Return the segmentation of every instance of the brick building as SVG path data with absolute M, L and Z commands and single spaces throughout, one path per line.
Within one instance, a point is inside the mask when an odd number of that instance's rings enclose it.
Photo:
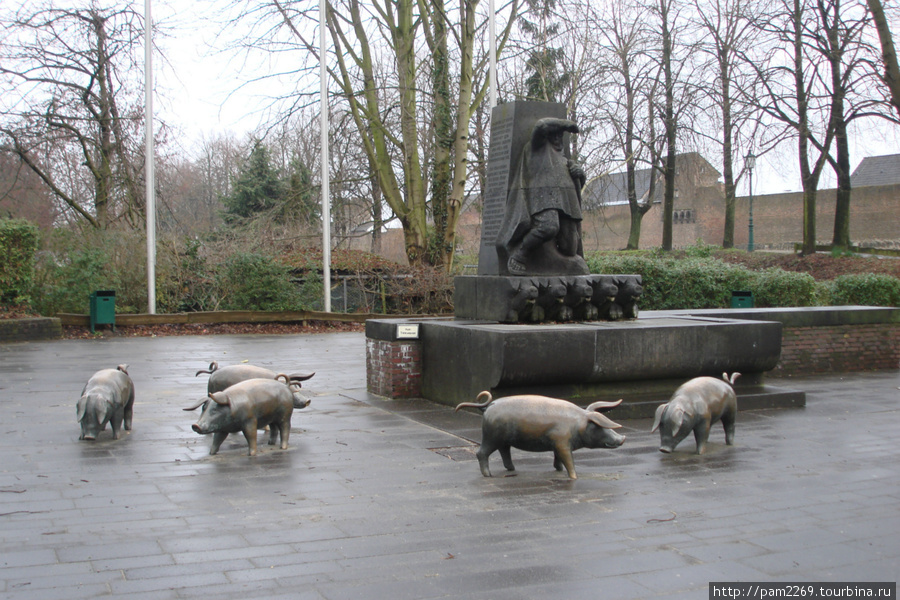
M 850 222 L 852 243 L 867 247 L 896 248 L 900 246 L 900 154 L 865 158 L 852 175 L 852 193 Z M 673 245 L 677 248 L 691 245 L 700 240 L 708 244 L 721 245 L 724 231 L 724 188 L 717 170 L 697 152 L 677 156 L 673 233 Z M 617 173 L 597 180 L 585 190 L 585 216 L 584 229 L 585 251 L 622 249 L 626 246 L 630 224 L 630 211 L 624 191 L 624 173 Z M 791 250 L 802 241 L 802 192 L 753 196 L 754 242 L 757 249 Z M 640 243 L 641 248 L 660 247 L 662 238 L 662 201 L 664 184 L 657 173 L 652 207 L 642 220 Z M 833 232 L 835 205 L 835 189 L 825 189 L 817 193 L 817 235 L 819 244 L 830 244 Z M 735 247 L 747 248 L 750 200 L 745 196 L 736 198 Z M 636 173 L 636 192 L 645 199 L 649 189 L 650 169 Z

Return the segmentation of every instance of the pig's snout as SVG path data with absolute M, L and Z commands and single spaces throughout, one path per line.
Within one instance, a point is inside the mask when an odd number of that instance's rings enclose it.
M 615 448 L 620 446 L 625 442 L 626 436 L 616 433 L 611 442 L 609 448 Z
M 82 424 L 82 431 L 81 435 L 79 439 L 84 440 L 92 441 L 96 440 L 98 436 L 101 429 L 95 425 L 93 427 L 89 424 Z
M 196 423 L 191 426 L 193 431 L 199 434 L 203 434 L 204 432 L 202 429 L 199 425 L 199 424 Z

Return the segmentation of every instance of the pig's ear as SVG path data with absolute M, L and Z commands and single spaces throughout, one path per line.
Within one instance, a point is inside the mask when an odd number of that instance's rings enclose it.
M 656 410 L 654 422 L 651 431 L 651 433 L 657 430 L 661 422 L 663 416 L 669 404 L 661 404 Z
M 86 409 L 87 400 L 86 396 L 81 396 L 77 402 L 76 407 L 76 422 L 81 422 L 84 417 Z
M 127 375 L 128 374 L 127 370 L 128 366 L 128 364 L 121 364 L 117 366 L 117 370 L 122 372 Z
M 210 393 L 209 397 L 217 403 L 221 405 L 230 406 L 231 403 L 227 395 L 223 392 L 216 392 L 214 393 Z
M 600 413 L 596 412 L 592 412 L 588 414 L 588 420 L 598 426 L 603 428 L 607 428 L 612 429 L 619 428 L 622 426 L 619 424 L 614 422 L 604 415 Z
M 672 420 L 674 431 L 678 431 L 680 430 L 684 420 L 685 412 L 681 407 L 678 407 L 673 410 Z

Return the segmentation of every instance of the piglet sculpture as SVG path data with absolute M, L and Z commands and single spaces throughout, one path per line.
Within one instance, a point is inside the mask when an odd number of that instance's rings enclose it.
M 207 387 L 208 394 L 223 391 L 236 383 L 250 379 L 275 379 L 280 374 L 265 368 L 247 364 L 225 366 L 220 368 L 217 362 L 213 361 L 209 366 L 208 370 L 198 370 L 195 377 L 205 373 L 210 374 Z M 301 382 L 312 378 L 316 373 L 294 373 L 283 377 L 290 379 L 290 384 L 295 385 L 298 390 L 301 386 Z M 309 405 L 310 401 L 302 392 L 297 391 L 294 395 L 296 401 L 293 407 L 302 409 Z
M 276 381 L 283 381 L 290 391 L 292 395 L 292 400 L 293 408 L 298 409 L 302 409 L 308 407 L 312 401 L 301 392 L 301 384 L 291 380 L 290 376 L 283 374 L 278 374 L 275 378 Z
M 113 439 L 119 439 L 119 431 L 124 420 L 125 430 L 131 430 L 132 424 L 134 396 L 134 385 L 127 372 L 127 365 L 122 364 L 115 369 L 104 369 L 97 372 L 88 380 L 77 403 L 77 421 L 81 426 L 80 440 L 95 440 L 108 422 L 111 426 Z
M 696 443 L 696 453 L 701 454 L 705 451 L 711 425 L 721 420 L 724 427 L 727 446 L 733 444 L 735 419 L 737 411 L 737 402 L 733 386 L 740 373 L 733 373 L 730 377 L 724 372 L 722 380 L 711 377 L 699 377 L 688 381 L 677 389 L 669 402 L 658 407 L 651 432 L 659 429 L 661 441 L 659 451 L 669 453 L 693 431 Z
M 476 408 L 483 412 L 482 430 L 483 434 L 481 445 L 476 454 L 483 476 L 490 477 L 489 457 L 495 450 L 499 450 L 505 469 L 515 471 L 510 452 L 511 447 L 533 452 L 550 451 L 554 452 L 554 468 L 561 471 L 564 466 L 570 479 L 577 479 L 572 452 L 580 448 L 616 448 L 624 442 L 625 437 L 612 430 L 621 426 L 599 412 L 618 406 L 622 400 L 615 402 L 595 402 L 585 409 L 565 400 L 535 395 L 510 396 L 494 400 L 489 392 L 483 390 L 475 400 L 487 399 L 482 403 L 460 403 L 455 410 L 466 407 Z
M 287 449 L 291 425 L 290 421 L 294 407 L 294 399 L 292 391 L 287 384 L 271 379 L 249 379 L 235 384 L 222 391 L 210 393 L 208 398 L 183 410 L 191 412 L 202 405 L 203 409 L 199 418 L 192 428 L 198 434 L 214 434 L 209 454 L 213 456 L 230 433 L 242 432 L 248 443 L 250 456 L 256 455 L 257 449 L 257 429 L 270 425 L 269 445 L 274 445 L 281 435 L 281 449 Z

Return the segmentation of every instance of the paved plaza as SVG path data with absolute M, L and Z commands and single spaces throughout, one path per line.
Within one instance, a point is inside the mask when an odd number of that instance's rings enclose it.
M 714 429 L 706 455 L 695 456 L 693 439 L 685 440 L 672 455 L 661 454 L 649 420 L 621 420 L 627 438 L 622 448 L 575 451 L 576 482 L 552 469 L 552 455 L 512 451 L 517 471 L 507 475 L 497 453 L 490 459 L 494 478 L 482 478 L 473 452 L 480 438 L 480 416 L 421 401 L 387 400 L 366 393 L 364 333 L 126 338 L 0 343 L 0 598 L 250 599 L 462 599 L 519 600 L 706 599 L 709 581 L 814 582 L 898 581 L 900 570 L 900 375 L 897 371 L 777 380 L 777 385 L 807 391 L 806 408 L 742 411 L 737 420 L 735 446 L 726 446 L 720 425 Z M 294 412 L 288 451 L 260 442 L 260 454 L 249 458 L 243 435 L 231 434 L 216 456 L 208 456 L 210 439 L 190 430 L 199 413 L 181 410 L 205 395 L 206 375 L 193 376 L 213 360 L 225 365 L 246 361 L 278 371 L 316 371 L 303 388 L 313 397 L 311 407 Z M 136 388 L 133 429 L 114 442 L 108 429 L 94 442 L 80 441 L 74 403 L 92 372 L 126 362 Z

